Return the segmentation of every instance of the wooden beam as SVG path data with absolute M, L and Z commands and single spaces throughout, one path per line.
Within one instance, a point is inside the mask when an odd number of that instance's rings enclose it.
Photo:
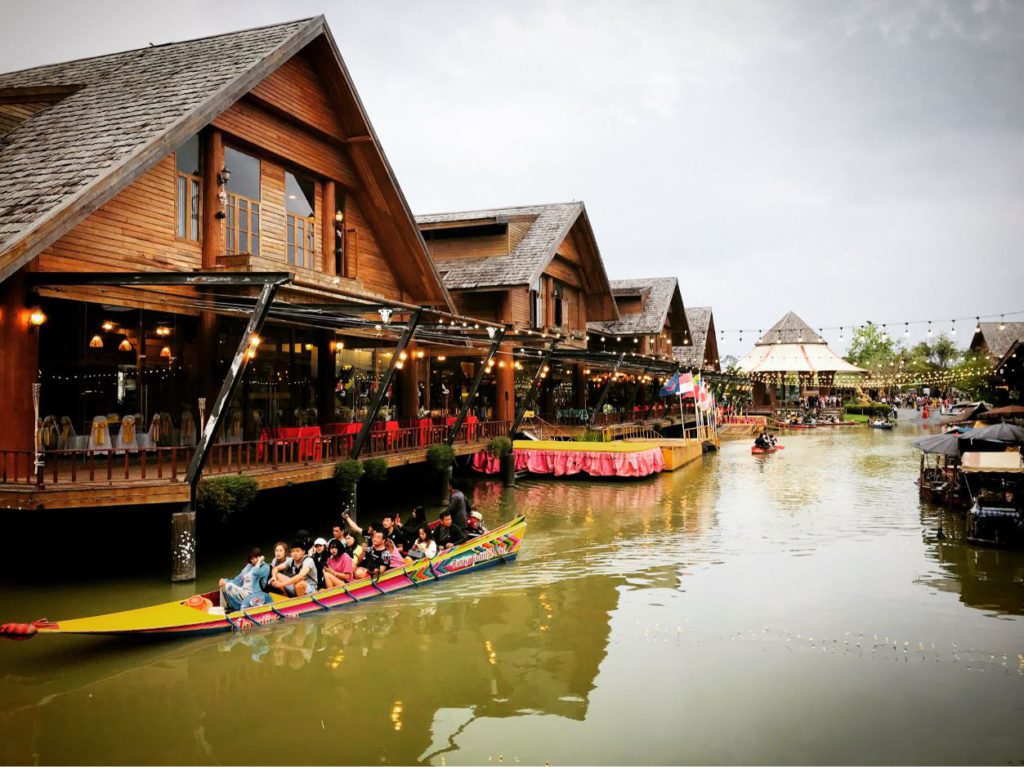
M 202 180 L 202 268 L 207 269 L 217 267 L 217 257 L 226 253 L 226 236 L 225 219 L 216 215 L 223 212 L 219 197 L 220 187 L 218 183 L 218 175 L 225 166 L 223 135 L 220 130 L 210 130 L 205 136 L 203 149 Z
M 335 263 L 335 250 L 338 243 L 335 218 L 336 206 L 336 185 L 333 180 L 323 181 L 322 207 L 321 216 L 322 272 L 327 275 L 332 275 L 336 274 Z

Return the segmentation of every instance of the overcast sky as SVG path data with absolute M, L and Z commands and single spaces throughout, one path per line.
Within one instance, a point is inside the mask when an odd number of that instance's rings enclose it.
M 411 2 L 160 2 L 0 2 L 0 72 L 325 13 L 409 202 L 417 213 L 580 199 L 587 206 L 610 278 L 677 275 L 687 305 L 712 305 L 719 329 L 765 329 L 791 308 L 815 327 L 1024 311 L 1024 3 L 1013 0 L 740 2 Z M 749 333 L 719 341 L 722 354 L 746 352 L 755 338 Z M 965 345 L 973 328 L 959 322 L 958 342 Z M 925 335 L 922 326 L 912 329 L 912 341 Z

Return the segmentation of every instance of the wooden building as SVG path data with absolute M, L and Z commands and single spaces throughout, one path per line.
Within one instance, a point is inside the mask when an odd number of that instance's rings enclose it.
M 618 315 L 596 239 L 583 202 L 562 203 L 424 215 L 416 218 L 431 255 L 460 313 L 507 324 L 513 333 L 554 339 L 562 349 L 585 349 L 588 323 L 594 320 L 615 320 Z M 558 408 L 585 407 L 586 386 L 582 364 L 555 366 L 541 388 L 538 406 L 542 414 L 553 419 Z M 511 355 L 513 341 L 503 346 L 498 362 L 479 393 L 496 420 L 511 420 L 515 409 L 517 365 Z M 473 365 L 463 354 L 451 357 L 452 366 Z M 530 374 L 520 371 L 520 389 Z
M 254 294 L 227 287 L 228 278 L 263 273 L 285 275 L 278 296 L 289 303 L 290 320 L 275 312 L 245 357 L 246 369 L 228 404 L 220 441 L 238 444 L 229 462 L 264 455 L 267 430 L 359 423 L 376 397 L 385 369 L 402 368 L 385 398 L 391 419 L 423 412 L 418 382 L 430 367 L 425 347 L 402 346 L 402 361 L 392 361 L 391 314 L 454 309 L 323 17 L 311 19 L 0 74 L 0 400 L 0 456 L 5 482 L 20 477 L 41 421 L 46 450 L 100 450 L 109 457 L 117 447 L 191 449 L 202 431 L 201 401 L 214 402 L 243 334 Z M 113 285 L 89 280 L 91 274 L 113 272 L 167 277 L 164 286 Z M 377 328 L 331 316 L 331 308 L 357 301 L 380 313 Z M 138 479 L 138 466 L 125 460 L 124 479 Z M 204 286 L 181 284 L 184 275 L 204 275 Z M 329 477 L 329 467 L 305 475 L 296 481 Z M 419 444 L 427 426 L 415 425 L 409 434 Z M 0 505 L 42 504 L 5 496 Z M 134 502 L 107 492 L 102 503 Z M 210 287 L 213 275 L 224 275 L 225 288 Z M 38 417 L 34 414 L 33 384 L 39 384 Z M 177 501 L 180 489 L 159 496 Z M 397 444 L 392 434 L 381 445 Z
M 689 345 L 675 346 L 673 352 L 676 360 L 687 370 L 700 371 L 721 372 L 719 355 L 713 315 L 711 307 L 686 307 L 686 314 L 691 343 Z
M 1005 391 L 1007 404 L 1021 404 L 1024 390 L 1024 375 L 1022 375 L 1022 348 L 1024 348 L 1024 322 L 979 322 L 979 331 L 973 335 L 969 351 L 985 355 L 993 367 L 993 383 L 998 390 Z

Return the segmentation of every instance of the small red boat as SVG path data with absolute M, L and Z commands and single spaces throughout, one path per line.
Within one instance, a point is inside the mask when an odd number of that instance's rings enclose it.
M 785 449 L 783 445 L 777 445 L 773 447 L 767 448 L 762 448 L 755 445 L 751 447 L 751 454 L 764 454 L 773 453 L 779 450 Z

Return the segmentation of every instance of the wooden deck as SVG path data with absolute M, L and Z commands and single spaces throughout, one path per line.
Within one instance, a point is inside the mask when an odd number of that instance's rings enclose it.
M 42 482 L 31 474 L 30 454 L 15 463 L 9 450 L 5 457 L 4 482 L 0 482 L 0 509 L 19 510 L 63 509 L 183 503 L 188 502 L 189 488 L 184 476 L 190 449 L 178 448 L 170 459 L 146 462 L 144 456 L 153 450 L 132 454 L 88 456 L 88 460 L 76 468 L 52 459 L 43 472 Z M 241 450 L 236 445 L 215 445 L 224 454 L 208 463 L 204 476 L 242 475 L 254 477 L 262 490 L 332 479 L 335 463 L 346 455 L 351 439 L 322 438 L 320 450 L 303 452 L 300 440 L 275 440 L 274 450 L 265 449 L 257 461 L 255 445 L 252 450 Z M 382 458 L 392 467 L 425 463 L 428 448 L 444 441 L 432 439 L 439 431 L 420 444 L 409 444 L 402 441 L 371 443 L 362 458 Z M 465 424 L 452 448 L 457 456 L 471 455 L 485 448 L 497 433 L 507 433 L 508 422 L 483 422 L 472 434 L 467 434 Z

